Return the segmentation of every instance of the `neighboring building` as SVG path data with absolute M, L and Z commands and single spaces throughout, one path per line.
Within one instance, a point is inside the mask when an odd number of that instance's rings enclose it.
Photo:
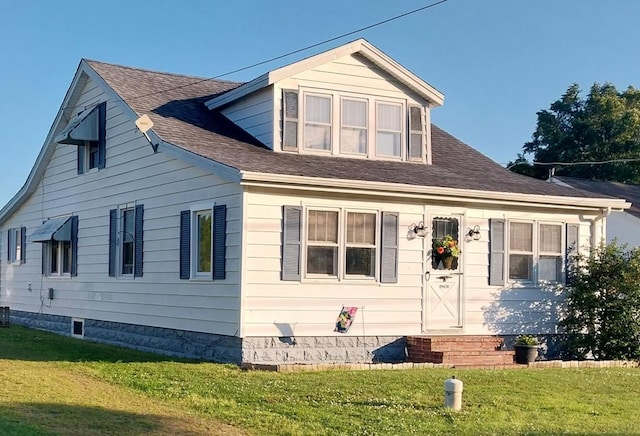
M 608 213 L 606 223 L 606 243 L 612 242 L 615 238 L 620 244 L 628 244 L 629 248 L 640 246 L 640 185 L 627 184 L 610 181 L 600 181 L 561 176 L 555 176 L 550 180 L 554 183 L 579 189 L 593 193 L 597 195 L 608 196 L 614 198 L 621 198 L 631 203 L 631 207 L 624 211 L 613 210 Z
M 244 84 L 162 73 L 83 60 L 25 185 L 0 212 L 1 245 L 7 254 L 1 269 L 1 304 L 10 306 L 13 322 L 90 339 L 178 355 L 232 362 L 352 362 L 402 360 L 407 335 L 554 334 L 567 247 L 588 247 L 599 240 L 607 211 L 627 208 L 625 201 L 607 198 L 511 173 L 431 123 L 431 110 L 443 104 L 443 95 L 364 40 L 360 40 L 275 70 Z M 445 259 L 432 250 L 433 242 L 450 234 L 458 242 L 460 254 L 447 269 Z M 342 306 L 358 308 L 347 333 L 333 332 Z M 144 135 L 134 122 L 145 113 L 154 124 Z

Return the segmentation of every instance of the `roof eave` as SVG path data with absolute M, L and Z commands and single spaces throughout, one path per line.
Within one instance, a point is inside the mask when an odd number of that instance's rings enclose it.
M 354 192 L 388 196 L 441 199 L 445 197 L 470 203 L 498 205 L 496 204 L 525 205 L 546 208 L 556 208 L 602 210 L 602 209 L 618 211 L 627 209 L 632 205 L 623 199 L 572 197 L 488 191 L 451 188 L 432 186 L 423 186 L 381 182 L 297 176 L 243 171 L 241 175 L 241 184 L 248 186 L 263 186 L 316 191 L 353 193 Z

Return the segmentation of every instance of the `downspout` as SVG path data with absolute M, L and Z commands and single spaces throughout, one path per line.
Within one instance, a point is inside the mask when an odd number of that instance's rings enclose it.
M 594 230 L 592 236 L 591 244 L 594 248 L 599 246 L 601 242 L 606 242 L 606 224 L 605 226 L 606 219 L 611 212 L 611 207 L 606 207 L 608 208 L 601 209 L 601 213 L 594 219 Z

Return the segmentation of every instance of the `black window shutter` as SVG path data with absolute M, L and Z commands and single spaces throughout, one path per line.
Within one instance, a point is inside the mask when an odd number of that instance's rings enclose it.
M 71 263 L 71 267 L 70 276 L 77 276 L 78 264 L 78 216 L 71 216 L 71 257 L 72 255 Z M 44 250 L 45 245 L 43 245 Z
M 501 219 L 490 219 L 490 254 L 489 277 L 489 285 L 496 286 L 500 286 L 505 284 L 505 263 L 506 259 L 505 252 L 505 220 Z
M 381 264 L 380 283 L 397 283 L 398 279 L 398 262 L 399 212 L 382 212 L 381 255 Z
M 298 129 L 299 121 L 298 98 L 298 91 L 294 90 L 283 90 L 282 107 L 282 145 L 283 149 L 294 150 L 298 149 Z
M 135 239 L 134 246 L 134 277 L 143 277 L 143 233 L 144 207 L 141 203 L 135 206 L 135 212 L 134 235 Z
M 117 209 L 110 210 L 109 225 L 109 260 L 108 273 L 110 277 L 115 277 L 116 273 L 117 231 L 118 233 L 117 222 Z
M 421 106 L 409 106 L 409 123 L 410 127 L 409 142 L 409 159 L 417 160 L 421 160 L 423 156 L 423 120 Z
M 281 279 L 284 281 L 299 281 L 301 277 L 301 236 L 302 214 L 302 208 L 298 206 L 283 206 L 283 226 L 282 259 L 282 268 Z
M 226 259 L 226 205 L 216 205 L 213 209 L 213 259 L 212 263 L 213 277 L 214 280 L 221 280 L 225 279 Z
M 47 252 L 51 250 L 51 241 L 49 241 L 41 244 L 41 271 L 42 275 L 47 275 L 48 273 L 48 268 L 47 264 L 48 258 Z
M 21 246 L 21 250 L 20 263 L 23 263 L 22 264 L 26 263 L 26 227 L 22 227 L 20 228 Z
M 85 147 L 84 145 L 81 145 L 77 146 L 77 174 L 82 174 L 84 173 L 85 165 L 84 161 L 85 155 Z
M 101 169 L 105 168 L 106 160 L 106 102 L 102 102 L 98 107 L 98 126 L 99 130 L 98 137 L 99 138 L 98 145 L 98 168 Z
M 11 230 L 10 228 L 7 232 L 7 260 L 9 264 L 11 261 Z
M 180 212 L 180 266 L 180 279 L 190 279 L 190 234 L 191 214 L 190 210 L 186 210 Z

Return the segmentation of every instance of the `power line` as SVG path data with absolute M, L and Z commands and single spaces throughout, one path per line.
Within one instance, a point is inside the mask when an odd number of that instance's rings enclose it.
M 531 162 L 524 161 L 515 163 L 511 165 L 506 168 L 508 170 L 516 166 L 524 164 L 541 165 L 556 165 L 567 166 L 590 165 L 598 165 L 612 163 L 618 163 L 633 162 L 640 161 L 640 158 L 622 158 L 620 159 L 613 159 L 601 161 L 595 161 L 573 162 L 539 162 L 535 161 Z
M 195 85 L 204 82 L 214 80 L 236 73 L 243 71 L 271 62 L 332 42 L 337 40 L 393 21 L 442 4 L 449 0 L 441 0 L 413 10 L 372 24 L 311 45 L 262 61 L 215 76 L 194 81 L 194 82 L 136 96 L 130 97 L 127 100 L 137 99 L 162 93 Z

